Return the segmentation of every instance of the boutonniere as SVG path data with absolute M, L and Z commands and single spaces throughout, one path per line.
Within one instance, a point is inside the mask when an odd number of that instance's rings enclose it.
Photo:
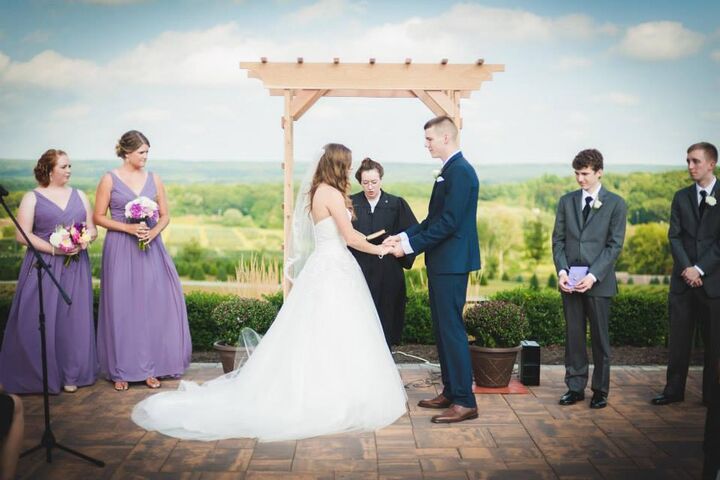
M 436 179 L 441 176 L 440 175 L 442 170 L 440 169 L 436 169 L 432 171 L 433 178 Z
M 716 198 L 712 195 L 708 195 L 705 197 L 705 201 L 710 207 L 715 206 L 717 202 Z
M 598 209 L 602 206 L 602 202 L 598 199 L 597 199 L 593 202 L 592 207 L 592 208 L 597 210 Z

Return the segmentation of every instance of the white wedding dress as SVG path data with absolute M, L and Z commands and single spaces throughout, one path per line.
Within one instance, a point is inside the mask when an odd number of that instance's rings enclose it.
M 241 369 L 200 385 L 183 381 L 177 391 L 156 394 L 137 404 L 132 413 L 132 420 L 145 429 L 184 439 L 214 440 L 228 438 L 253 437 L 263 441 L 291 440 L 342 432 L 374 430 L 391 424 L 406 412 L 406 394 L 396 366 L 386 345 L 381 325 L 363 274 L 340 234 L 331 216 L 315 224 L 315 248 L 295 282 L 291 292 L 271 327 Z

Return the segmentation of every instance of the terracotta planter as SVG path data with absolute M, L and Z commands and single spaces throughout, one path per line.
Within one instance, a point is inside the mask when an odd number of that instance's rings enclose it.
M 470 349 L 474 380 L 477 386 L 495 388 L 508 387 L 517 355 L 522 346 L 507 348 L 496 348 L 480 347 L 471 345 Z
M 226 345 L 224 342 L 216 341 L 213 345 L 214 348 L 219 354 L 224 373 L 229 373 L 235 369 L 235 360 L 238 353 L 244 351 L 245 347 L 239 347 Z M 248 357 L 245 354 L 245 359 Z

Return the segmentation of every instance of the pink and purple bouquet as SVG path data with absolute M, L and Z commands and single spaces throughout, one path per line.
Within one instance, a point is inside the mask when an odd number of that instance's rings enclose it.
M 85 223 L 81 222 L 77 222 L 69 226 L 57 225 L 54 232 L 50 235 L 49 242 L 54 248 L 59 250 L 65 254 L 77 248 L 86 249 L 92 239 Z M 80 260 L 78 254 L 66 256 L 63 264 L 67 267 L 72 260 L 76 261 Z
M 125 217 L 128 223 L 145 223 L 149 220 L 157 221 L 159 217 L 159 208 L 156 202 L 144 196 L 139 196 L 125 205 Z M 149 246 L 147 242 L 139 240 L 138 243 L 140 250 L 145 251 Z

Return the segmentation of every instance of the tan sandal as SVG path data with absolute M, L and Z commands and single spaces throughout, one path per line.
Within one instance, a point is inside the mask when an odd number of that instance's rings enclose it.
M 68 393 L 75 393 L 78 389 L 79 388 L 75 385 L 65 385 L 64 387 L 63 385 L 63 390 Z
M 114 384 L 114 389 L 117 391 L 125 391 L 129 389 L 129 385 L 128 382 L 122 381 L 115 381 Z
M 153 389 L 157 389 L 161 387 L 161 383 L 160 382 L 157 378 L 153 377 L 148 377 L 145 382 L 148 388 Z

